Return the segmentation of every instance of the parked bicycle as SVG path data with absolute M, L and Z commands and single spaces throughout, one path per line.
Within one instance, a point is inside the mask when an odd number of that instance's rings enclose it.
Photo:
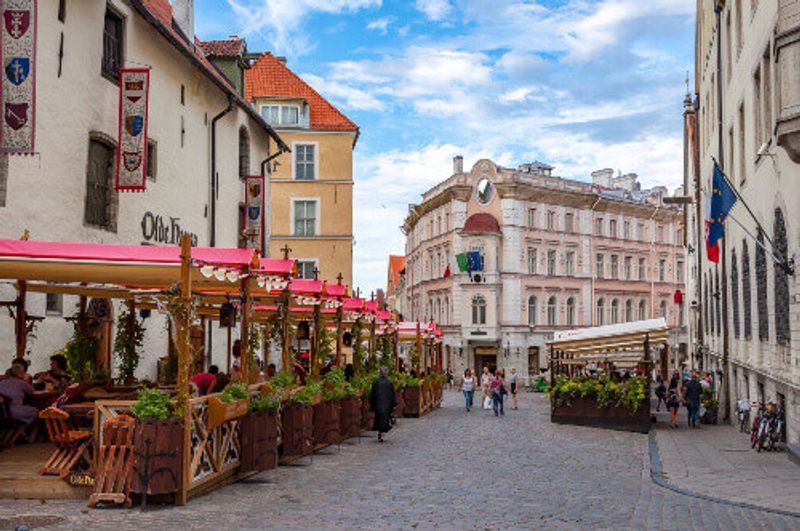
M 784 419 L 784 414 L 783 405 L 779 406 L 773 403 L 759 406 L 759 414 L 753 426 L 753 431 L 751 435 L 751 447 L 756 448 L 759 453 L 763 449 L 770 451 L 776 449 L 776 443 L 780 442 L 782 438 Z
M 750 429 L 750 413 L 751 403 L 746 399 L 740 399 L 737 404 L 737 412 L 740 432 L 748 432 Z M 755 403 L 752 405 L 756 405 Z

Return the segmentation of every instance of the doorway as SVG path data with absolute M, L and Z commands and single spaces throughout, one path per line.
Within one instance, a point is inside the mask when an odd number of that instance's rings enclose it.
M 494 373 L 497 368 L 497 357 L 496 348 L 492 347 L 475 347 L 475 370 L 478 375 L 482 374 L 483 368 L 488 366 L 490 373 Z

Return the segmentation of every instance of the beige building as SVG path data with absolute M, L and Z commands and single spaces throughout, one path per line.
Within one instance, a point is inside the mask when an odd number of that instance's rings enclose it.
M 315 269 L 319 271 L 319 278 L 333 283 L 341 273 L 345 284 L 352 286 L 353 240 L 353 153 L 359 134 L 358 127 L 286 66 L 284 58 L 265 53 L 254 61 L 246 72 L 245 85 L 246 98 L 267 122 L 271 124 L 290 147 L 291 153 L 278 158 L 270 168 L 271 213 L 270 218 L 270 251 L 272 256 L 279 256 L 287 245 L 292 251 L 292 256 L 298 260 L 299 274 L 305 278 L 313 278 Z
M 690 155 L 697 160 L 701 202 L 711 191 L 713 159 L 717 159 L 741 196 L 726 222 L 720 264 L 708 261 L 702 237 L 693 231 L 692 269 L 700 273 L 693 298 L 697 303 L 695 349 L 702 367 L 716 371 L 729 383 L 731 402 L 741 398 L 782 403 L 786 410 L 786 437 L 792 443 L 800 442 L 800 293 L 795 266 L 800 238 L 800 3 L 795 0 L 700 0 L 697 4 L 696 83 L 695 108 L 698 136 Z M 721 87 L 721 103 L 717 92 Z

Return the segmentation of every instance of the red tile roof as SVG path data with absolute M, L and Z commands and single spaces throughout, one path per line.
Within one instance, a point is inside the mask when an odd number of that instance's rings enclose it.
M 477 213 L 470 216 L 466 221 L 463 230 L 464 232 L 475 233 L 500 233 L 500 227 L 496 218 L 490 214 L 486 213 Z
M 238 38 L 230 38 L 226 40 L 199 41 L 199 45 L 207 57 L 238 57 L 245 53 L 246 47 L 244 39 Z
M 281 60 L 267 52 L 252 64 L 250 69 L 245 71 L 245 99 L 251 103 L 255 97 L 275 97 L 304 98 L 310 107 L 310 125 L 311 129 L 358 131 L 358 126 L 350 120 L 284 64 Z
M 399 283 L 399 275 L 401 271 L 405 268 L 405 256 L 390 255 L 389 258 L 389 291 L 391 291 L 391 288 L 395 286 Z

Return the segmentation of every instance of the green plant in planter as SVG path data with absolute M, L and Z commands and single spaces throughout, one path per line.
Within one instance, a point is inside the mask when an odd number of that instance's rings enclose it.
M 238 400 L 246 399 L 248 395 L 248 390 L 246 384 L 235 384 L 227 386 L 220 396 L 219 400 L 224 403 L 231 403 Z
M 277 394 L 262 395 L 264 396 L 259 395 L 251 399 L 249 406 L 249 410 L 252 412 L 261 413 L 271 413 L 279 411 L 281 407 L 281 396 Z
M 138 394 L 138 400 L 130 407 L 136 417 L 142 420 L 164 420 L 177 417 L 179 415 L 173 404 L 169 394 L 164 391 L 156 389 L 141 389 Z
M 322 388 L 321 384 L 318 382 L 310 382 L 304 387 L 292 395 L 291 401 L 296 404 L 309 405 L 313 402 L 314 398 L 321 392 Z
M 73 336 L 69 339 L 64 347 L 59 353 L 63 354 L 67 361 L 67 370 L 73 378 L 79 382 L 87 382 L 92 380 L 95 372 L 96 358 L 99 346 L 99 342 L 98 338 L 90 336 L 89 334 L 82 332 L 77 324 L 75 324 Z
M 133 382 L 135 370 L 138 366 L 140 359 L 137 349 L 143 346 L 145 330 L 143 324 L 143 320 L 137 319 L 135 315 L 131 318 L 129 309 L 120 313 L 117 323 L 117 327 L 114 344 L 114 352 L 119 360 L 118 369 L 121 377 L 128 383 Z
M 271 386 L 274 388 L 285 388 L 293 386 L 295 382 L 295 377 L 293 373 L 289 371 L 281 371 L 276 374 L 270 381 Z

